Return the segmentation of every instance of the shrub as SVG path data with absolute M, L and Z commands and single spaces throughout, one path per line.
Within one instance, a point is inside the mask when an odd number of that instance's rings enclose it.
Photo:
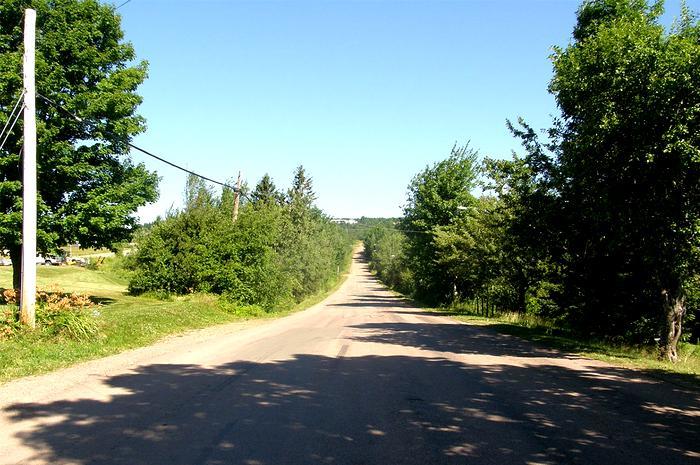
M 80 294 L 68 294 L 55 290 L 37 292 L 36 321 L 37 329 L 42 335 L 64 337 L 79 340 L 92 339 L 98 335 L 99 329 L 96 318 L 100 314 L 94 307 L 96 306 L 88 296 Z M 3 301 L 6 305 L 0 317 L 0 339 L 5 339 L 17 336 L 27 330 L 19 322 L 19 309 L 17 305 L 17 291 L 12 289 L 6 289 L 1 292 Z
M 324 288 L 337 274 L 339 267 L 343 266 L 350 252 L 351 243 L 346 232 L 332 223 L 304 197 L 304 189 L 289 196 L 286 202 L 269 200 L 245 204 L 241 207 L 237 222 L 233 221 L 226 195 L 218 199 L 201 185 L 198 192 L 191 180 L 188 184 L 187 206 L 183 211 L 172 213 L 136 238 L 136 252 L 127 259 L 133 273 L 129 286 L 130 293 L 139 295 L 145 293 L 160 293 L 180 295 L 199 292 L 223 295 L 228 302 L 240 306 L 258 306 L 266 311 L 279 307 L 286 307 Z

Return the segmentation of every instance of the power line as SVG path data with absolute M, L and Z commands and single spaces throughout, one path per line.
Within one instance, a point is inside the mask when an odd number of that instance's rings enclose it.
M 69 110 L 62 105 L 47 97 L 39 93 L 35 94 L 48 103 L 70 116 L 74 119 L 79 122 L 83 122 L 83 119 L 78 116 L 74 113 Z
M 238 188 L 197 173 L 174 163 L 169 161 L 164 158 L 135 145 L 130 142 L 126 142 L 129 147 L 179 170 L 207 181 L 230 189 L 235 192 L 239 192 Z M 41 94 L 37 93 L 37 96 L 59 109 L 79 122 L 84 120 L 69 110 L 59 103 L 56 102 Z M 245 194 L 244 197 L 248 197 Z
M 18 98 L 11 112 L 5 125 L 1 131 L 0 132 L 0 137 L 5 131 L 16 110 L 22 100 L 24 95 L 24 91 L 23 91 Z
M 116 9 L 114 10 L 117 10 L 124 6 L 125 5 L 131 2 L 133 0 L 127 0 L 125 1 L 118 6 L 114 8 Z
M 130 147 L 143 153 L 162 162 L 187 173 L 221 186 L 232 189 L 236 193 L 239 189 L 233 186 L 227 184 L 207 177 L 194 172 L 158 156 L 127 141 L 127 143 Z
M 0 138 L 2 138 L 5 131 L 8 127 L 10 125 L 10 121 L 14 118 L 12 125 L 8 131 L 7 137 L 12 130 L 16 122 L 19 115 L 24 107 L 24 104 L 19 109 L 16 117 L 15 113 L 23 100 L 24 90 L 20 95 L 10 114 L 6 123 L 2 130 L 0 132 Z M 0 145 L 0 150 L 4 144 L 7 136 Z
M 5 136 L 5 137 L 0 144 L 0 150 L 3 150 L 2 149 L 9 137 L 13 129 L 21 114 L 21 110 L 25 108 L 23 104 L 20 109 L 14 117 L 14 120 L 11 125 Z

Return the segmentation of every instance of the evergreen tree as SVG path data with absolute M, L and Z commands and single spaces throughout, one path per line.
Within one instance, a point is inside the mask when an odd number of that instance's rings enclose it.
M 251 195 L 252 201 L 255 205 L 264 205 L 280 203 L 282 197 L 280 193 L 268 173 L 266 173 L 257 184 Z

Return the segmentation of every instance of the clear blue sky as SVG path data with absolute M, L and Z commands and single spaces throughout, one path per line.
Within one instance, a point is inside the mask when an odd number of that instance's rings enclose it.
M 280 188 L 288 188 L 294 168 L 302 163 L 313 178 L 319 207 L 332 216 L 400 216 L 410 178 L 426 166 L 447 156 L 452 144 L 468 142 L 484 156 L 507 157 L 518 145 L 505 128 L 505 120 L 522 116 L 536 127 L 546 127 L 557 108 L 546 90 L 551 74 L 551 46 L 568 44 L 579 2 L 570 0 L 354 1 L 327 0 L 305 1 L 233 1 L 133 0 L 119 9 L 127 39 L 133 43 L 140 58 L 150 61 L 150 76 L 140 90 L 145 100 L 139 112 L 148 119 L 148 132 L 136 138 L 134 143 L 214 179 L 234 178 L 240 169 L 251 187 L 267 172 Z M 181 202 L 185 174 L 134 152 L 134 157 L 162 176 L 160 201 L 139 211 L 143 221 L 149 221 Z M 670 16 L 678 11 L 678 1 L 666 1 Z M 692 9 L 699 10 L 700 0 L 688 1 Z

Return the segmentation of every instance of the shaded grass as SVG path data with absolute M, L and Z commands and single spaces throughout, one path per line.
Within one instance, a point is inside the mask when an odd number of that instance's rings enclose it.
M 38 374 L 69 366 L 78 362 L 115 354 L 130 349 L 149 345 L 164 337 L 214 325 L 261 318 L 278 318 L 306 308 L 322 300 L 337 289 L 347 277 L 348 261 L 342 273 L 329 280 L 325 289 L 297 304 L 270 312 L 255 306 L 243 307 L 224 302 L 216 296 L 204 294 L 196 294 L 163 300 L 150 297 L 126 295 L 126 280 L 110 272 L 90 270 L 73 266 L 51 267 L 38 267 L 38 288 L 60 287 L 62 291 L 86 293 L 96 300 L 108 303 L 97 307 L 100 336 L 93 340 L 77 340 L 43 337 L 39 331 L 26 333 L 16 338 L 0 341 L 0 384 L 19 377 Z M 11 268 L 0 268 L 0 287 L 11 287 Z
M 485 326 L 500 333 L 513 335 L 536 343 L 540 345 L 625 367 L 640 369 L 648 374 L 681 384 L 690 384 L 700 388 L 700 344 L 681 343 L 679 347 L 679 361 L 675 363 L 659 360 L 657 350 L 653 347 L 618 344 L 607 341 L 582 337 L 563 330 L 551 322 L 529 315 L 522 315 L 515 313 L 504 313 L 489 317 L 481 316 L 459 308 L 440 309 L 456 319 L 471 324 Z

